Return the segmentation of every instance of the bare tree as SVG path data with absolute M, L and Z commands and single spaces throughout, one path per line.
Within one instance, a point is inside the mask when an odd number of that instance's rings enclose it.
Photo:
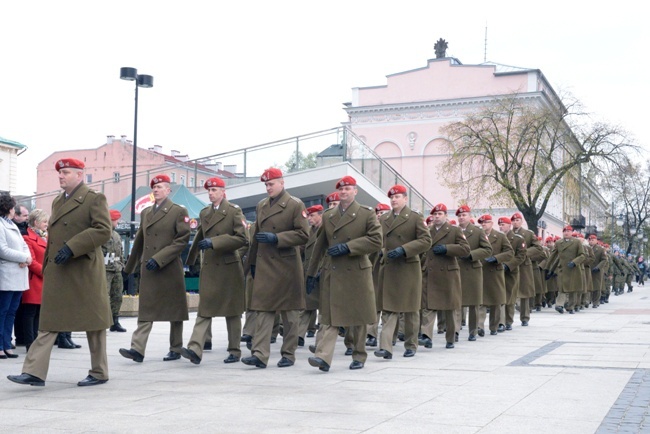
M 584 164 L 601 171 L 610 166 L 617 166 L 627 152 L 637 148 L 628 142 L 626 131 L 603 122 L 591 122 L 589 116 L 582 112 L 579 102 L 573 99 L 551 99 L 544 94 L 539 98 L 526 97 L 518 94 L 513 94 L 506 97 L 498 98 L 483 108 L 467 115 L 463 120 L 446 125 L 442 131 L 448 137 L 445 145 L 450 156 L 441 168 L 445 182 L 456 196 L 467 202 L 489 201 L 493 205 L 514 206 L 521 211 L 531 230 L 537 231 L 537 224 L 546 209 L 554 191 L 570 175 L 577 179 Z

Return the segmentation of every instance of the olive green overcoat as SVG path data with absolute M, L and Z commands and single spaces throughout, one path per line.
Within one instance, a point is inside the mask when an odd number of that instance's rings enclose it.
M 470 247 L 470 253 L 469 257 L 462 257 L 458 260 L 460 265 L 462 294 L 462 306 L 478 306 L 483 304 L 483 277 L 484 273 L 482 260 L 492 255 L 492 247 L 482 228 L 469 224 L 463 232 Z
M 550 266 L 549 271 L 554 272 L 558 275 L 558 291 L 567 293 L 574 292 L 581 293 L 584 277 L 581 264 L 587 259 L 583 247 L 582 242 L 577 239 L 571 238 L 567 239 L 563 238 L 555 243 L 555 249 L 552 253 L 549 262 Z M 576 265 L 572 269 L 567 265 L 572 262 Z
M 498 261 L 494 263 L 489 263 L 482 260 L 483 268 L 483 297 L 482 304 L 486 306 L 498 306 L 506 303 L 506 294 L 505 273 L 503 263 L 513 260 L 514 255 L 514 251 L 507 238 L 504 234 L 493 229 L 487 237 L 491 245 L 492 250 L 492 254 Z M 464 274 L 461 278 L 463 280 Z

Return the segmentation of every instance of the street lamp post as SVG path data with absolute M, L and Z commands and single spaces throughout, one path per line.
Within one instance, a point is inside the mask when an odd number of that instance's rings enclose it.
M 153 87 L 153 76 L 147 75 L 139 75 L 136 68 L 126 67 L 122 67 L 120 70 L 120 79 L 131 81 L 135 81 L 135 108 L 134 123 L 133 146 L 132 177 L 131 200 L 131 206 L 130 239 L 133 240 L 135 236 L 135 203 L 137 167 L 137 131 L 138 109 L 138 87 L 149 88 Z

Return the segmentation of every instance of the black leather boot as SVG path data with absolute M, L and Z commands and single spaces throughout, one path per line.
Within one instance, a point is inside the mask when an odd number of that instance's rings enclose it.
M 59 332 L 57 338 L 57 342 L 58 348 L 67 349 L 73 349 L 75 348 L 73 344 L 68 341 L 67 337 L 65 332 Z
M 82 347 L 81 346 L 81 345 L 76 344 L 71 338 L 71 332 L 65 332 L 65 337 L 68 342 L 71 346 L 71 348 L 77 349 Z
M 127 330 L 121 326 L 121 325 L 119 322 L 119 317 L 117 316 L 113 316 L 113 324 L 110 328 L 109 330 L 112 332 L 126 332 Z

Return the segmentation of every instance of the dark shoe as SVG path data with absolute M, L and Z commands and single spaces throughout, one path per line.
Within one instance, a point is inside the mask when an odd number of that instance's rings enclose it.
M 416 353 L 415 351 L 411 349 L 408 349 L 404 352 L 403 356 L 406 357 L 414 357 Z
M 321 371 L 328 372 L 331 366 L 322 359 L 317 357 L 309 357 L 308 360 L 309 364 L 314 367 L 318 367 Z
M 350 364 L 349 369 L 354 370 L 362 369 L 364 367 L 364 363 L 355 360 Z
M 181 354 L 173 351 L 171 351 L 167 353 L 167 354 L 163 359 L 163 361 L 172 361 L 177 360 L 181 358 Z
M 188 348 L 183 347 L 180 354 L 185 358 L 190 360 L 193 364 L 197 365 L 201 363 L 201 358 L 192 350 Z
M 510 324 L 506 324 L 505 329 L 507 331 L 511 331 L 512 329 L 512 325 Z
M 93 386 L 102 384 L 106 383 L 109 379 L 101 380 L 96 378 L 91 375 L 89 375 L 84 379 L 82 380 L 77 383 L 78 386 Z
M 499 333 L 496 331 L 490 331 L 490 335 L 496 335 Z
M 74 349 L 75 347 L 67 338 L 65 333 L 59 333 L 57 339 L 57 344 L 58 348 L 67 349 Z
M 351 348 L 347 348 L 345 354 L 347 356 L 352 356 L 353 352 L 353 349 Z
M 241 362 L 245 364 L 250 366 L 254 366 L 260 368 L 266 368 L 267 365 L 262 362 L 257 356 L 249 356 L 251 357 L 246 357 L 241 359 Z
M 555 309 L 558 313 L 563 314 L 564 312 L 564 307 L 562 306 L 556 306 Z
M 127 330 L 121 326 L 121 324 L 119 322 L 119 317 L 117 316 L 113 316 L 113 325 L 108 329 L 112 332 L 126 332 Z
M 277 366 L 281 368 L 286 367 L 293 366 L 295 362 L 285 357 L 283 357 L 278 361 Z
M 224 358 L 224 363 L 228 364 L 231 363 L 235 363 L 240 361 L 240 357 L 238 357 L 232 354 L 228 354 L 230 355 L 225 359 Z
M 405 340 L 405 334 L 400 332 L 399 332 L 397 336 L 399 341 L 404 342 Z
M 345 328 L 343 327 L 338 327 L 338 333 L 339 337 L 344 337 L 345 335 Z
M 374 351 L 374 355 L 377 357 L 389 360 L 390 359 L 392 359 L 392 353 L 386 350 L 381 349 L 379 350 Z
M 309 348 L 309 351 L 315 354 L 316 349 L 316 345 L 309 345 L 308 350 Z
M 485 335 L 485 330 L 481 328 L 479 328 L 477 333 L 479 337 L 484 337 Z
M 426 348 L 432 348 L 432 341 L 428 336 L 424 335 L 423 335 L 421 339 L 418 340 L 419 345 L 423 346 Z
M 466 321 L 464 320 L 462 320 L 461 325 L 461 327 L 466 326 Z
M 476 341 L 476 336 L 472 334 L 470 334 L 468 338 L 468 341 Z
M 298 346 L 303 347 L 305 342 L 303 337 L 298 337 Z
M 4 358 L 14 359 L 19 357 L 18 355 L 11 352 L 9 352 L 6 350 L 4 350 L 4 354 L 6 357 Z
M 528 321 L 522 321 L 521 325 L 524 326 L 528 326 Z
M 308 331 L 306 337 L 309 338 L 313 338 L 315 335 L 314 331 Z
M 4 354 L 0 354 L 0 359 L 8 359 L 8 357 L 3 353 Z
M 252 341 L 247 341 L 246 344 L 247 349 L 250 350 L 252 349 Z
M 574 310 L 567 310 L 569 314 L 574 314 L 575 313 Z
M 447 342 L 446 345 L 446 349 L 452 349 L 456 346 L 453 345 L 455 344 L 451 342 Z
M 457 331 L 455 334 L 455 342 L 459 342 L 459 334 Z
M 275 344 L 277 342 L 277 338 L 275 337 L 271 337 L 270 342 L 271 344 Z
M 438 329 L 437 334 L 441 334 L 445 333 L 446 330 L 439 330 Z
M 25 373 L 23 373 L 19 375 L 8 375 L 7 378 L 11 381 L 19 384 L 35 386 L 45 386 L 45 381 L 39 378 L 32 375 Z
M 241 342 L 248 342 L 252 341 L 252 336 L 250 335 L 245 334 L 241 336 L 240 341 Z
M 504 332 L 505 330 L 505 326 L 503 324 L 499 324 L 497 330 L 497 332 Z
M 541 312 L 541 306 L 536 306 L 535 311 L 537 312 Z
M 211 341 L 207 341 L 204 343 L 203 350 L 206 351 L 212 350 L 212 343 Z
M 376 347 L 377 345 L 377 341 L 376 337 L 369 336 L 367 339 L 366 344 L 366 346 L 371 347 Z
M 141 363 L 143 362 L 144 356 L 138 352 L 132 349 L 119 348 L 119 353 L 124 357 L 128 359 L 131 359 L 136 362 Z
M 77 344 L 72 340 L 71 336 L 71 332 L 66 332 L 65 335 L 65 337 L 71 346 L 75 349 L 81 348 L 82 346 Z

